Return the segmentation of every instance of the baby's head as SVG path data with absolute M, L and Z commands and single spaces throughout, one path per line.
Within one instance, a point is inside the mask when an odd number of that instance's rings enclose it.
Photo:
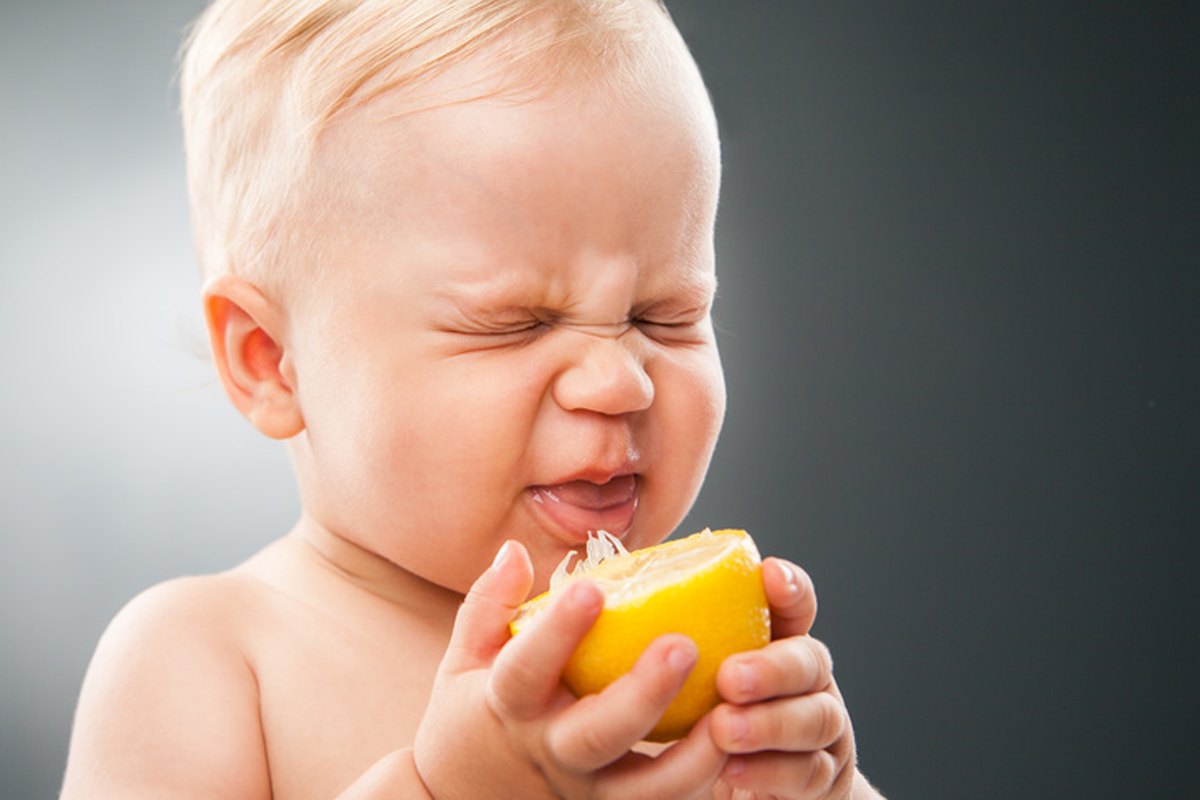
M 217 365 L 233 402 L 262 432 L 289 440 L 309 531 L 382 558 L 436 584 L 463 592 L 505 539 L 517 538 L 530 548 L 541 585 L 565 552 L 602 527 L 636 548 L 662 539 L 682 520 L 700 488 L 724 412 L 724 386 L 709 314 L 715 290 L 712 238 L 720 171 L 715 123 L 699 74 L 664 9 L 652 0 L 218 0 L 194 30 L 183 69 L 183 105 L 197 250 L 206 279 L 207 316 Z
M 290 265 L 315 255 L 294 249 L 315 246 L 305 238 L 305 215 L 328 205 L 333 188 L 313 163 L 328 128 L 349 122 L 356 111 L 384 94 L 403 99 L 403 114 L 425 107 L 489 96 L 514 102 L 558 89 L 591 84 L 612 94 L 683 89 L 680 85 L 661 86 L 663 61 L 686 53 L 658 0 L 216 0 L 195 24 L 185 48 L 181 92 L 195 243 L 204 276 L 230 273 L 286 283 Z

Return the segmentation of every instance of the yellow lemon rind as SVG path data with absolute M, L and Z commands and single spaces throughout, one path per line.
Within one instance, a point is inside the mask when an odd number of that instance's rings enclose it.
M 676 698 L 646 739 L 661 742 L 682 738 L 700 718 L 720 702 L 715 679 L 721 663 L 727 656 L 764 646 L 770 639 L 770 616 L 761 577 L 761 563 L 753 541 L 744 531 L 724 530 L 697 534 L 601 562 L 582 573 L 606 590 L 606 599 L 623 593 L 612 591 L 649 559 L 682 557 L 686 562 L 689 550 L 713 549 L 710 559 L 696 570 L 661 585 L 654 585 L 619 602 L 606 602 L 605 609 L 566 665 L 563 675 L 564 683 L 578 696 L 597 693 L 631 669 L 638 657 L 655 638 L 666 633 L 680 633 L 694 639 L 700 658 Z M 511 627 L 516 634 L 549 598 L 553 591 L 529 601 Z M 712 541 L 697 541 L 695 537 L 711 537 Z

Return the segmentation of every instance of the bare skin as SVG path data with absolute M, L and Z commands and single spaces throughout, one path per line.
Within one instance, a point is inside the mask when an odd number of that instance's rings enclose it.
M 340 546 L 302 523 L 295 531 L 229 574 L 166 583 L 131 603 L 107 633 L 85 690 L 64 797 L 260 798 L 497 797 L 496 786 L 530 786 L 551 775 L 550 785 L 521 797 L 738 797 L 735 786 L 766 790 L 746 797 L 877 797 L 852 766 L 853 741 L 823 646 L 803 634 L 815 615 L 815 594 L 802 570 L 770 558 L 764 571 L 774 610 L 775 642 L 762 652 L 735 657 L 723 667 L 718 683 L 731 704 L 721 706 L 668 755 L 652 759 L 630 752 L 630 745 L 648 730 L 687 674 L 689 642 L 665 636 L 644 657 L 633 679 L 592 703 L 574 703 L 557 684 L 558 670 L 599 609 L 586 586 L 539 631 L 522 636 L 523 653 L 507 647 L 504 627 L 532 572 L 519 547 L 481 580 L 472 599 L 460 607 L 459 596 L 397 574 L 394 566 L 361 550 L 332 553 L 356 573 L 330 561 L 330 549 Z M 791 695 L 790 724 L 780 726 L 777 711 L 748 704 L 756 699 Z M 812 749 L 806 754 L 761 753 L 745 758 L 730 754 L 768 748 L 790 737 L 790 744 Z M 450 626 L 461 609 L 457 647 L 447 650 Z M 390 597 L 376 593 L 382 575 L 389 575 Z M 515 752 L 495 751 L 494 742 L 512 739 Z M 444 734 L 454 747 L 422 745 Z M 436 681 L 449 702 L 429 699 Z M 740 738 L 733 718 L 751 715 Z M 638 710 L 614 721 L 614 708 Z M 537 664 L 541 670 L 511 669 L 517 663 Z M 491 735 L 507 729 L 521 731 L 517 737 Z M 433 725 L 420 726 L 428 705 Z M 581 726 L 603 734 L 578 736 Z M 474 770 L 462 771 L 464 752 Z M 670 664 L 681 654 L 682 670 Z
M 311 541 L 303 525 L 231 573 L 166 583 L 137 598 L 114 622 L 98 650 L 83 693 L 63 797 L 116 797 L 334 798 L 383 756 L 412 744 L 461 597 L 421 586 L 408 597 L 382 597 L 317 549 L 334 543 Z M 391 567 L 365 553 L 357 553 L 364 575 Z M 424 604 L 419 611 L 411 604 L 420 595 Z
M 710 315 L 716 287 L 713 234 L 720 168 L 715 126 L 698 74 L 681 55 L 644 95 L 612 97 L 578 86 L 523 103 L 472 101 L 412 114 L 386 96 L 350 115 L 326 136 L 319 176 L 331 189 L 307 230 L 323 263 L 282 289 L 223 274 L 205 288 L 205 309 L 216 366 L 231 401 L 263 434 L 288 441 L 305 513 L 290 534 L 227 574 L 169 582 L 144 594 L 118 616 L 99 646 L 81 696 L 63 798 L 210 798 L 298 800 L 341 798 L 822 798 L 875 797 L 856 770 L 852 730 L 823 645 L 807 635 L 817 608 L 810 581 L 796 566 L 769 559 L 763 574 L 774 616 L 772 644 L 726 662 L 717 684 L 726 700 L 684 740 L 651 757 L 639 743 L 679 689 L 694 659 L 694 644 L 677 635 L 655 641 L 628 675 L 597 697 L 574 699 L 559 683 L 562 666 L 601 609 L 598 588 L 582 581 L 511 642 L 506 629 L 517 605 L 546 584 L 551 570 L 593 530 L 604 527 L 634 548 L 661 541 L 680 523 L 698 493 L 724 415 L 725 389 Z

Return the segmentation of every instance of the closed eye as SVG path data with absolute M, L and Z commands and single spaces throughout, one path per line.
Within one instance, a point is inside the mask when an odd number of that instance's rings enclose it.
M 706 322 L 708 318 L 706 315 L 700 318 L 672 319 L 660 319 L 641 317 L 634 320 L 635 326 L 650 338 L 668 344 L 694 344 L 705 343 L 708 339 Z
M 525 322 L 485 329 L 481 330 L 479 333 L 489 336 L 504 336 L 528 334 L 539 331 L 547 327 L 547 324 L 539 320 L 530 320 Z
M 499 320 L 461 320 L 455 324 L 441 328 L 442 332 L 462 341 L 466 350 L 489 350 L 510 349 L 524 346 L 537 340 L 551 328 L 550 324 L 540 319 L 531 316 L 521 319 Z

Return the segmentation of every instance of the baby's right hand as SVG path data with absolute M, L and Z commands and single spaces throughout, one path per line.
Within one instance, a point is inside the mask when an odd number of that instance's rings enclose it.
M 681 687 L 697 656 L 694 644 L 683 636 L 663 636 L 650 645 L 630 672 L 600 694 L 577 699 L 559 681 L 563 667 L 600 612 L 604 600 L 599 588 L 587 581 L 576 581 L 511 642 L 507 626 L 531 587 L 533 570 L 524 547 L 509 541 L 468 594 L 459 614 L 413 749 L 415 765 L 430 794 L 438 800 L 508 797 L 533 798 L 686 798 L 707 793 L 727 758 L 712 742 L 705 717 L 688 736 L 655 758 L 632 752 L 632 747 L 650 731 Z

